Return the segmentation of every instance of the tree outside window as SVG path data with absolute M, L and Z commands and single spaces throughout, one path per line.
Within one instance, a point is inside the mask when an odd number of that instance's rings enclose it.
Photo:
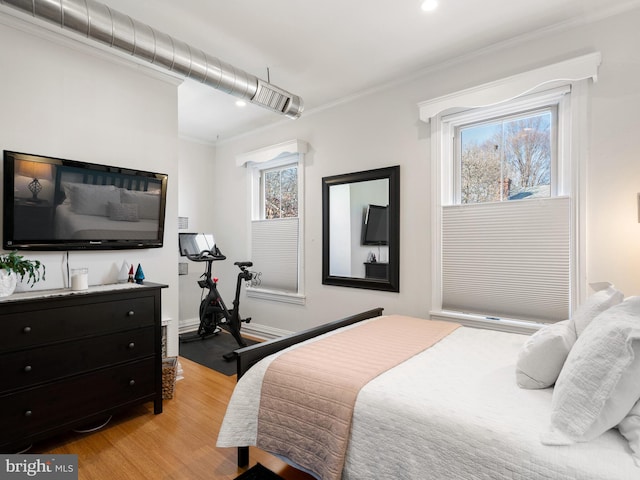
M 506 117 L 490 122 L 459 127 L 460 145 L 460 202 L 464 204 L 547 197 L 551 195 L 552 138 L 551 138 L 553 114 L 551 108 L 517 117 Z
M 298 206 L 297 165 L 289 166 L 268 170 L 263 172 L 264 203 L 264 219 L 289 218 L 298 217 Z

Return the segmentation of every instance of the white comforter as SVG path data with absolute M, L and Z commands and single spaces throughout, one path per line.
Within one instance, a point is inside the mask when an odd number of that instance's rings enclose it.
M 158 220 L 143 219 L 133 222 L 112 220 L 106 216 L 77 214 L 71 211 L 70 205 L 62 204 L 56 208 L 55 227 L 55 238 L 65 240 L 69 239 L 102 240 L 125 239 L 130 240 L 153 239 L 157 236 Z
M 524 390 L 517 387 L 515 380 L 515 364 L 518 350 L 527 337 L 521 335 L 462 327 L 434 346 L 373 380 L 362 389 L 357 400 L 343 476 L 344 480 L 399 479 L 512 480 L 551 479 L 610 480 L 640 479 L 640 469 L 634 465 L 626 440 L 614 429 L 591 442 L 562 447 L 541 445 L 540 436 L 549 421 L 552 390 Z M 221 447 L 255 445 L 261 377 L 271 357 L 251 368 L 239 382 L 230 402 L 216 445 Z

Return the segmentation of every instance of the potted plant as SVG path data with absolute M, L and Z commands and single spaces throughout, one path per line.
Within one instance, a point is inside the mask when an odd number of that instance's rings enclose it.
M 18 254 L 16 250 L 8 253 L 0 255 L 0 297 L 11 295 L 15 289 L 19 278 L 21 282 L 27 276 L 27 284 L 31 284 L 32 288 L 40 279 L 45 280 L 45 265 L 38 260 L 29 260 Z

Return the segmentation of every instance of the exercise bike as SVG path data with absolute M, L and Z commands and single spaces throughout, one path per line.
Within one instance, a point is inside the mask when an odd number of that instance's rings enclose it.
M 200 322 L 195 335 L 180 337 L 181 343 L 205 339 L 218 334 L 222 328 L 231 333 L 240 347 L 245 347 L 246 343 L 240 334 L 241 324 L 250 322 L 252 317 L 241 318 L 239 312 L 240 295 L 242 282 L 251 282 L 257 277 L 256 273 L 247 269 L 254 264 L 250 261 L 237 262 L 233 263 L 241 270 L 237 277 L 235 296 L 232 309 L 227 308 L 217 288 L 218 279 L 212 276 L 212 265 L 214 261 L 226 260 L 226 256 L 222 254 L 215 244 L 211 250 L 204 250 L 197 254 L 184 254 L 188 259 L 195 262 L 207 262 L 205 271 L 198 283 L 201 288 L 209 290 L 201 302 L 199 308 L 199 316 Z M 233 351 L 222 356 L 228 361 L 236 357 Z

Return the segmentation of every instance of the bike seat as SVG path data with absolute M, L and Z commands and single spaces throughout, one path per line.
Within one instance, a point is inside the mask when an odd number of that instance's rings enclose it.
M 246 261 L 242 262 L 234 262 L 234 266 L 235 265 L 241 268 L 244 267 L 249 267 L 253 266 L 253 263 L 250 261 Z

